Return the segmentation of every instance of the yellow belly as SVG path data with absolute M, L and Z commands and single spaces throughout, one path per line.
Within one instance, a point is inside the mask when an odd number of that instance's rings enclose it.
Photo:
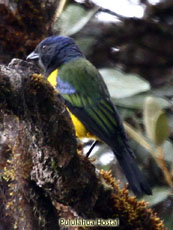
M 68 108 L 67 109 L 68 111 L 72 120 L 73 124 L 75 128 L 76 136 L 79 138 L 87 138 L 96 139 L 96 137 L 87 131 L 87 130 L 80 120 L 73 114 L 72 114 Z M 57 84 L 58 69 L 55 70 L 49 75 L 48 80 L 53 87 L 56 88 Z
M 67 109 L 68 111 L 72 120 L 73 124 L 75 128 L 75 132 L 77 137 L 80 138 L 85 138 L 96 139 L 96 137 L 89 132 L 85 127 L 81 121 L 73 114 L 70 112 L 68 108 Z

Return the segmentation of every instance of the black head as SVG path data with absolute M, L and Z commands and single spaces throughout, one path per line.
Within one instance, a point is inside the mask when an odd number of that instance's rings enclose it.
M 46 75 L 47 76 L 54 70 L 60 66 L 61 65 L 76 58 L 80 57 L 84 56 L 83 55 L 78 47 L 75 43 L 72 38 L 64 36 L 50 36 L 52 37 L 48 37 L 39 43 L 33 52 L 27 56 L 27 59 L 39 59 L 39 61 L 40 65 L 44 68 Z

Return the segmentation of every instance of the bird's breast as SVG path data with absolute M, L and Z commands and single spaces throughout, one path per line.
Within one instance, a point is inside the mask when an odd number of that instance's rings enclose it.
M 51 73 L 48 77 L 47 79 L 54 88 L 56 88 L 57 83 L 58 69 L 55 69 L 55 70 L 51 72 Z
M 71 113 L 69 109 L 67 108 L 68 111 L 72 120 L 73 124 L 75 128 L 75 132 L 77 137 L 80 138 L 87 138 L 96 139 L 96 137 L 90 133 L 79 119 L 72 113 Z M 47 79 L 53 87 L 57 89 L 58 88 L 57 86 L 58 82 L 57 77 L 58 79 L 58 69 L 55 70 L 49 75 Z

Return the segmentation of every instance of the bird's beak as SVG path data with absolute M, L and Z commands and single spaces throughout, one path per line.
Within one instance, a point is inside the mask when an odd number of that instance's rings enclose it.
M 26 59 L 27 60 L 39 59 L 39 54 L 34 51 L 28 55 Z

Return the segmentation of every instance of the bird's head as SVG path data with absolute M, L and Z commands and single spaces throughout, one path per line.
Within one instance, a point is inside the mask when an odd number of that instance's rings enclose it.
M 80 50 L 73 40 L 72 38 L 64 36 L 50 36 L 52 37 L 48 37 L 42 41 L 38 44 L 34 51 L 27 56 L 27 60 L 35 59 L 39 59 L 39 63 L 44 70 L 47 76 L 54 70 L 60 66 L 61 65 L 76 58 L 84 56 Z

